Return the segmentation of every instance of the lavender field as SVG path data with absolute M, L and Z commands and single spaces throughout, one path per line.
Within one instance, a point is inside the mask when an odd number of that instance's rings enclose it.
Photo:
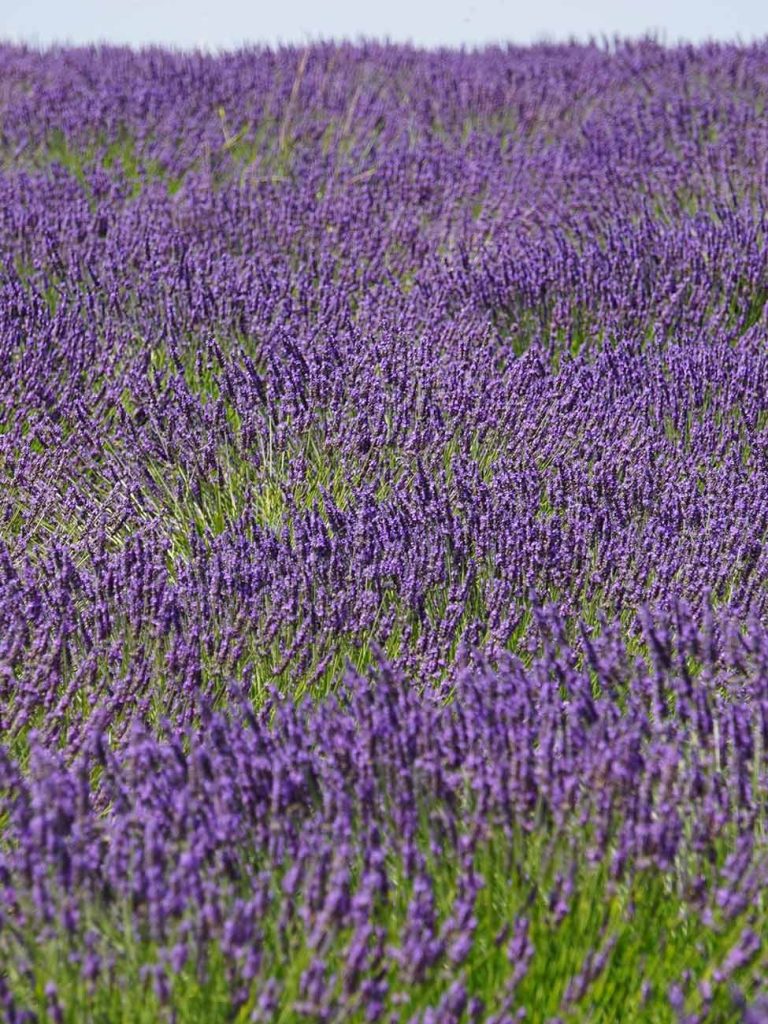
M 0 1019 L 11 1024 L 332 1024 L 768 1023 L 768 45 L 667 48 L 651 42 L 431 52 L 390 45 L 325 45 L 211 55 L 112 49 L 0 50 Z

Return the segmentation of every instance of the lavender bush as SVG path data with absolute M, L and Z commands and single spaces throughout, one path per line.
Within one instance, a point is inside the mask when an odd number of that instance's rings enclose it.
M 765 840 L 768 763 L 768 250 L 768 47 L 665 47 L 648 42 L 456 52 L 361 44 L 209 56 L 148 51 L 0 48 L 0 998 L 8 1022 L 402 1022 L 417 1024 L 606 1021 L 768 1021 L 768 847 Z

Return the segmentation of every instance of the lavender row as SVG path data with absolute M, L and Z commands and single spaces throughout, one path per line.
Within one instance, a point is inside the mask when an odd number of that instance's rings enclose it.
M 614 630 L 592 632 L 570 647 L 555 609 L 537 612 L 544 647 L 528 669 L 514 657 L 495 670 L 476 657 L 457 674 L 451 703 L 418 695 L 411 683 L 382 662 L 370 680 L 350 674 L 336 698 L 318 705 L 274 699 L 256 715 L 234 686 L 230 714 L 203 712 L 199 726 L 162 725 L 156 737 L 137 725 L 119 746 L 96 727 L 71 763 L 34 735 L 27 766 L 2 759 L 4 908 L 0 935 L 16 993 L 46 992 L 52 1019 L 63 1019 L 68 1001 L 127 985 L 125 950 L 133 951 L 147 997 L 158 1012 L 212 977 L 226 980 L 230 1020 L 315 1020 L 512 1021 L 524 1008 L 541 1020 L 600 1005 L 602 1012 L 684 1013 L 678 1020 L 702 1021 L 730 1005 L 736 980 L 743 999 L 758 999 L 767 961 L 759 936 L 765 925 L 766 850 L 763 838 L 768 741 L 768 637 L 762 628 L 711 615 L 702 630 L 683 606 L 672 616 L 643 616 L 650 663 L 633 655 Z M 658 948 L 643 958 L 634 944 L 641 928 L 651 926 Z M 633 962 L 618 992 L 607 983 L 627 957 Z M 546 960 L 572 946 L 558 977 Z M 14 999 L 6 985 L 6 1013 L 14 1021 Z M 655 885 L 662 903 L 646 907 Z
M 412 676 L 438 682 L 463 647 L 525 650 L 532 590 L 571 617 L 635 614 L 640 605 L 682 598 L 699 607 L 707 594 L 739 615 L 765 615 L 765 537 L 768 509 L 764 399 L 768 366 L 758 327 L 733 344 L 715 340 L 668 345 L 658 354 L 628 343 L 554 371 L 534 351 L 511 363 L 482 392 L 482 373 L 462 372 L 458 339 L 452 364 L 421 343 L 417 358 L 423 375 L 400 367 L 402 389 L 366 372 L 365 356 L 348 366 L 350 395 L 328 410 L 307 411 L 301 428 L 269 414 L 268 380 L 214 346 L 194 381 L 222 391 L 215 399 L 199 395 L 179 370 L 163 385 L 135 379 L 133 397 L 143 414 L 117 412 L 99 433 L 92 424 L 48 421 L 25 435 L 18 425 L 1 438 L 10 479 L 6 499 L 6 542 L 0 562 L 4 728 L 14 733 L 34 715 L 53 742 L 97 704 L 106 722 L 126 701 L 101 699 L 114 690 L 147 704 L 152 697 L 183 713 L 189 681 L 205 674 L 209 685 L 248 666 L 259 692 L 276 680 L 323 688 L 349 657 L 363 657 L 374 639 Z M 402 349 L 379 349 L 395 376 Z M 467 346 L 467 361 L 477 366 L 478 355 Z

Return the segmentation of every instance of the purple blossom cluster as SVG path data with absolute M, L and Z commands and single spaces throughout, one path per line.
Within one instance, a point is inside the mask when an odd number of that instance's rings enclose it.
M 766 808 L 768 625 L 768 311 L 768 48 L 764 45 L 667 48 L 650 42 L 432 53 L 375 44 L 204 54 L 0 47 L 0 942 L 0 995 L 8 1021 L 80 1021 L 105 999 L 97 1020 L 143 1019 L 118 1001 L 135 991 L 170 1020 L 441 1022 L 586 1019 L 596 1006 L 622 1020 L 765 1020 Z

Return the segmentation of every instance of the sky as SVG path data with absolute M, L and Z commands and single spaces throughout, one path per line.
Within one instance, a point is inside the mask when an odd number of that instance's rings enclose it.
M 768 2 L 764 0 L 0 0 L 0 39 L 37 44 L 110 42 L 134 45 L 163 44 L 182 48 L 229 49 L 245 44 L 302 44 L 321 39 L 387 39 L 424 46 L 476 46 L 494 42 L 526 43 L 542 40 L 636 37 L 650 32 L 666 42 L 739 39 L 747 41 L 768 36 Z

